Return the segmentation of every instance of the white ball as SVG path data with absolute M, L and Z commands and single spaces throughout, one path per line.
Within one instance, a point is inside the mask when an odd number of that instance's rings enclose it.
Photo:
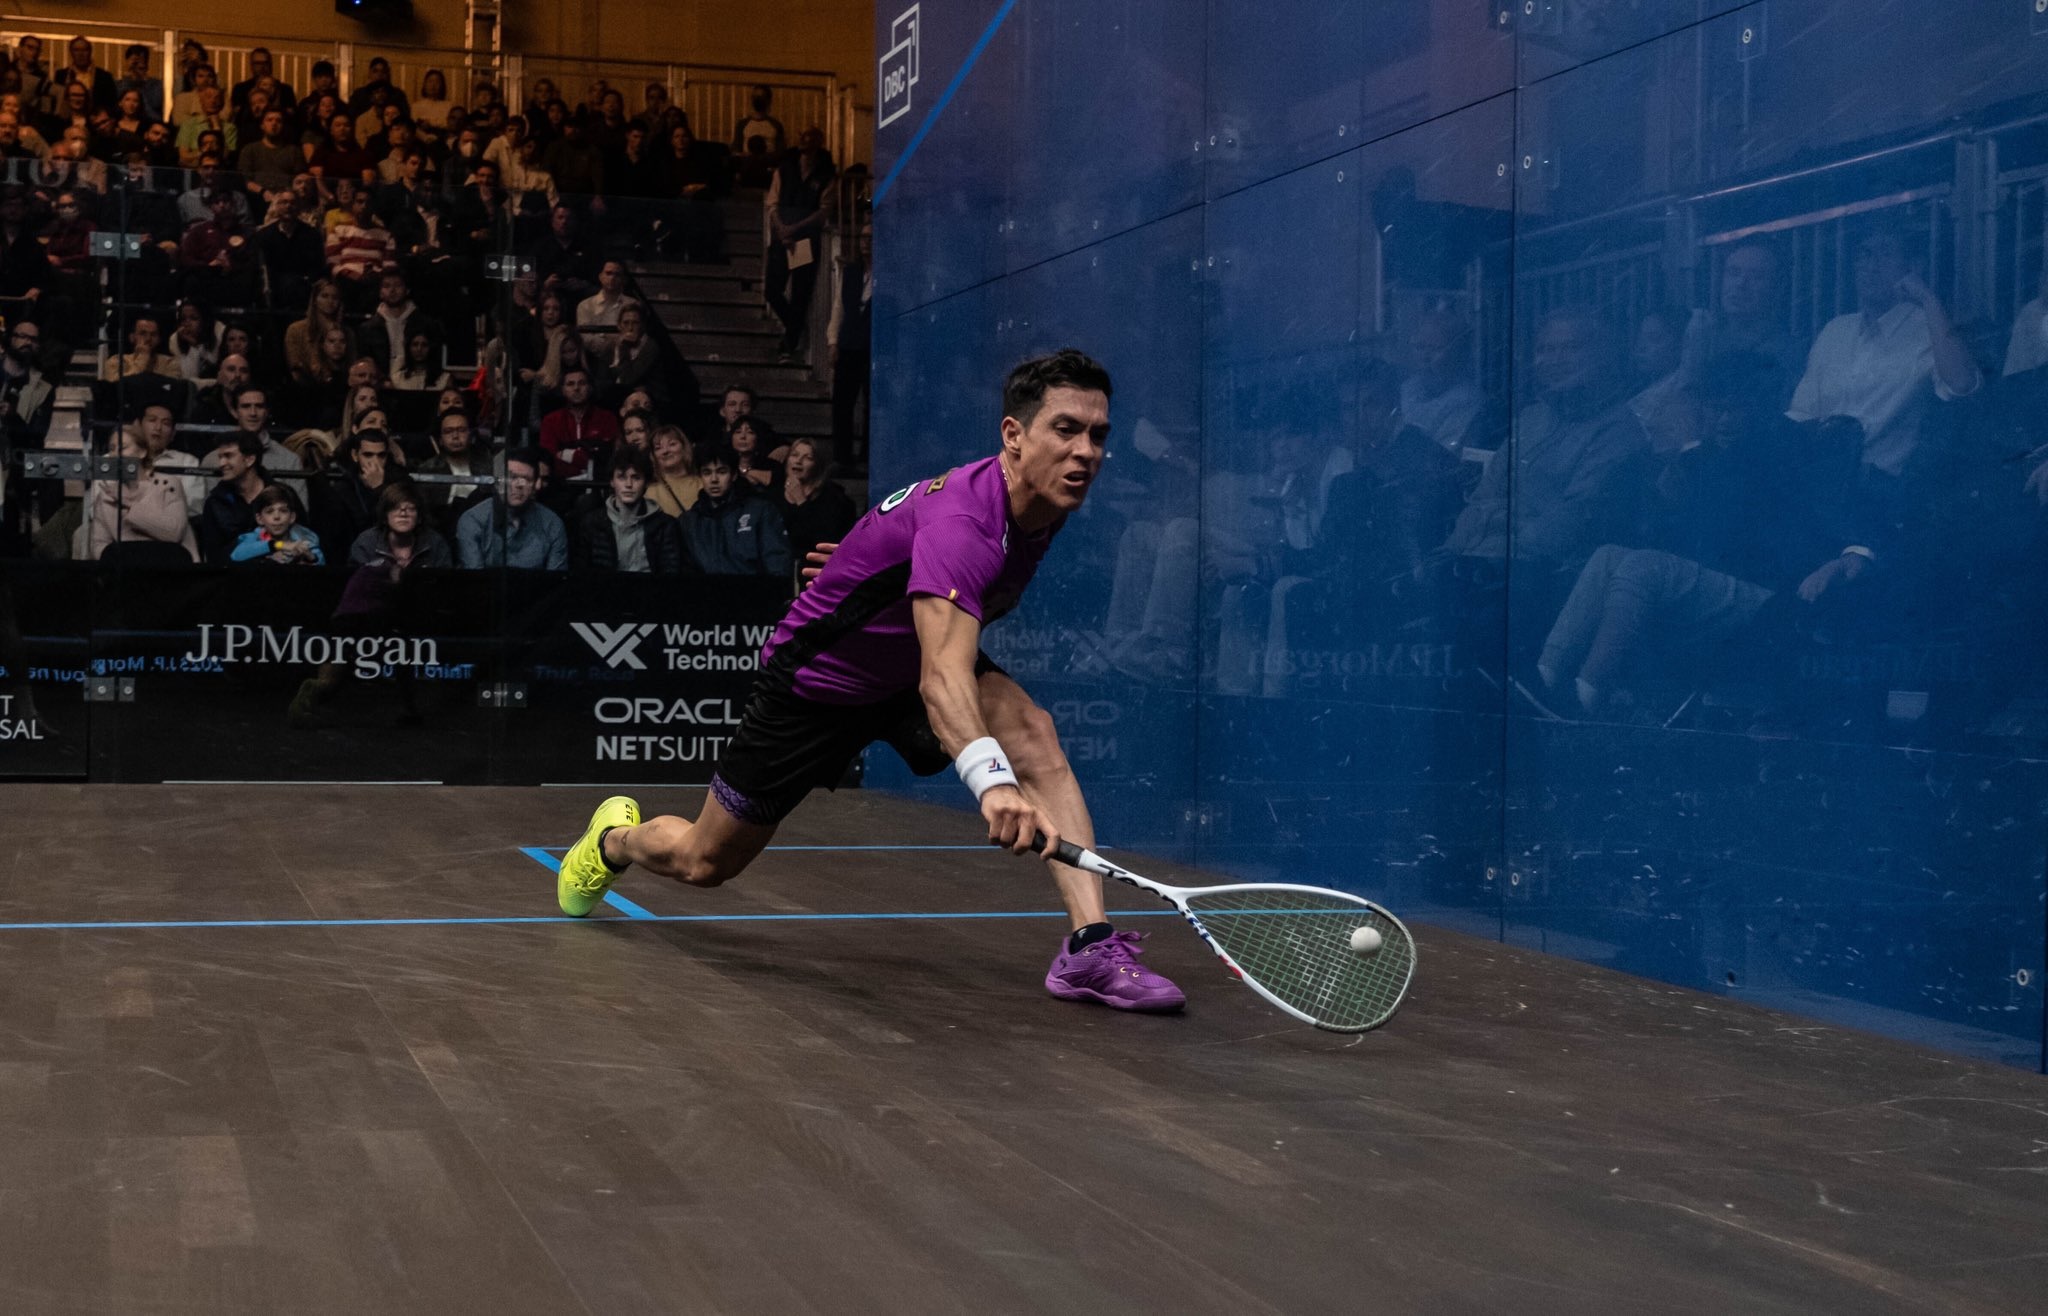
M 1362 955 L 1375 953 L 1382 947 L 1384 939 L 1379 931 L 1370 926 L 1361 926 L 1354 930 L 1350 937 L 1349 945 L 1353 951 Z

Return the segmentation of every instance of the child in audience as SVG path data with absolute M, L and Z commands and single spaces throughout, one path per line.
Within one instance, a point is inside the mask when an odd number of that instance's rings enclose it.
M 232 562 L 264 561 L 281 565 L 324 565 L 324 558 L 317 533 L 298 523 L 300 512 L 296 495 L 280 485 L 268 485 L 252 500 L 251 507 L 257 522 L 256 528 L 242 534 L 231 553 Z

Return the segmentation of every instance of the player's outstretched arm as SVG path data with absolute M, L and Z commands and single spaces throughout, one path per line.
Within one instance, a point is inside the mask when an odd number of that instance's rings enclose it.
M 1041 853 L 1049 855 L 1059 842 L 1057 830 L 1050 818 L 1024 797 L 1001 749 L 989 732 L 981 710 L 975 666 L 979 649 L 980 621 L 950 601 L 934 596 L 916 596 L 911 606 L 921 651 L 920 690 L 931 726 L 965 782 L 975 790 L 993 842 L 1020 854 L 1034 852 L 1033 837 L 1041 832 L 1048 840 Z

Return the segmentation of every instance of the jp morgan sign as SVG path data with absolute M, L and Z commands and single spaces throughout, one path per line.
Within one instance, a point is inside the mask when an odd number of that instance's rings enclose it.
M 334 636 L 307 632 L 300 625 L 281 632 L 270 626 L 201 624 L 198 649 L 183 656 L 186 661 L 196 663 L 216 662 L 225 665 L 245 663 L 274 663 L 296 665 L 334 664 L 351 667 L 358 678 L 370 679 L 379 675 L 385 666 L 426 666 L 439 664 L 437 640 L 391 636 Z

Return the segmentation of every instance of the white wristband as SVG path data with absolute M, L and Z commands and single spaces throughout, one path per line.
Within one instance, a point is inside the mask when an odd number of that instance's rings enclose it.
M 974 794 L 977 801 L 991 788 L 998 785 L 1016 786 L 1019 782 L 999 744 L 994 737 L 985 736 L 970 743 L 955 760 L 955 768 L 961 780 Z

